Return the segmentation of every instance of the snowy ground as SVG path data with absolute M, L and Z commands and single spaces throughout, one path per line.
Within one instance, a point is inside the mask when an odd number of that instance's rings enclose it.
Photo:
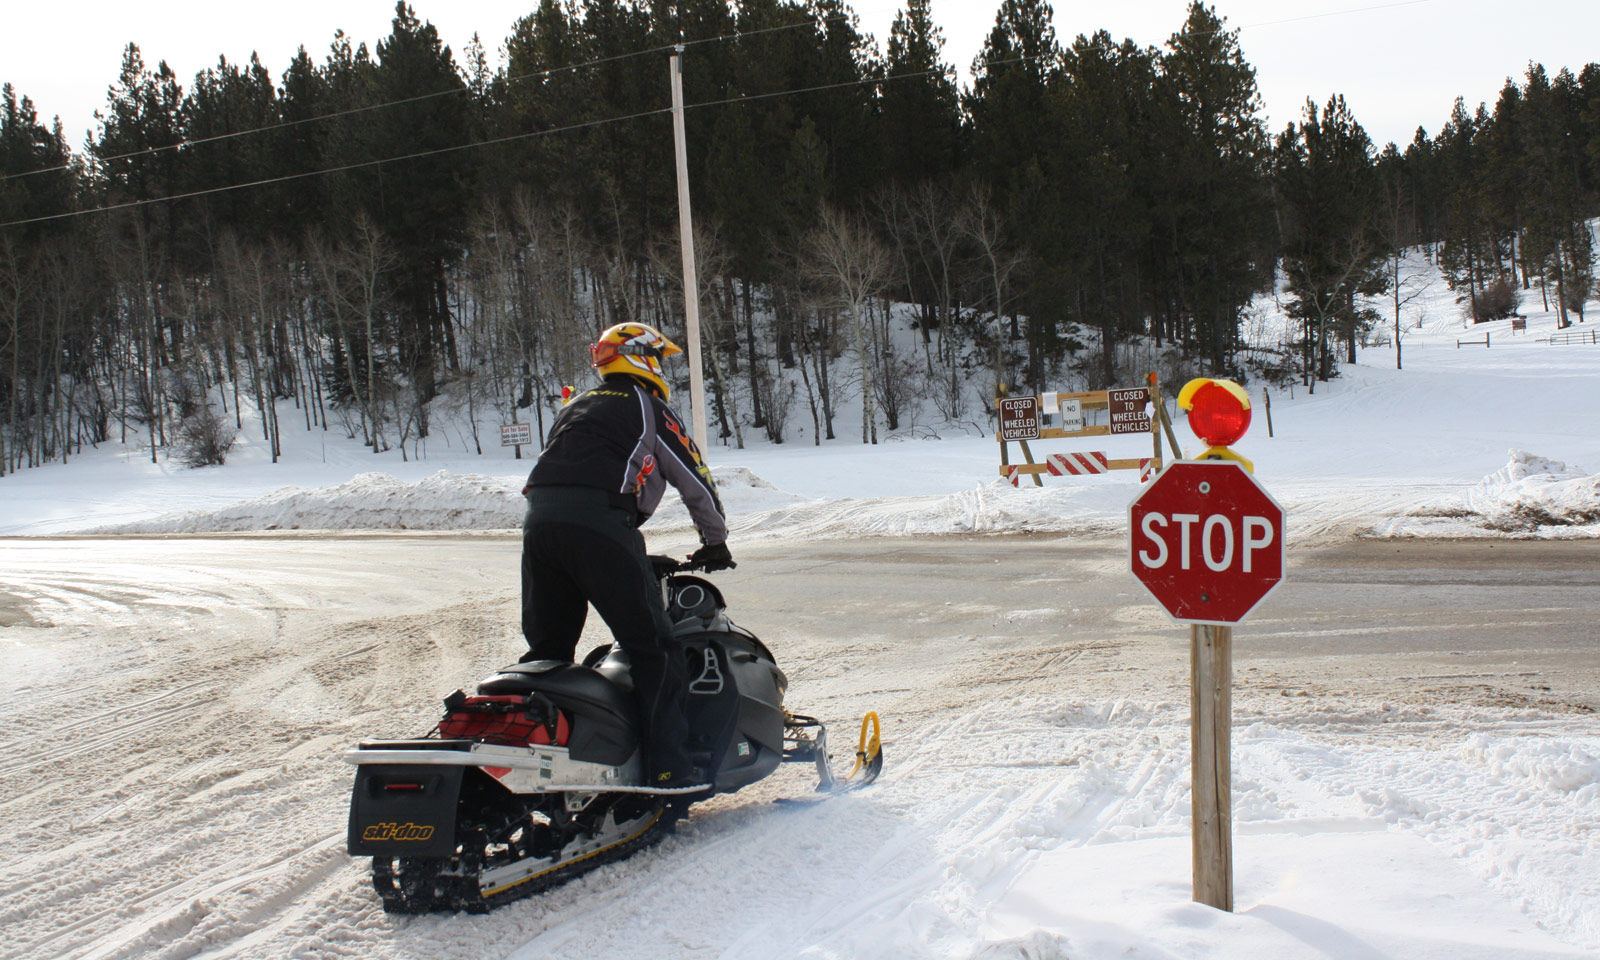
M 700 807 L 664 845 L 540 898 L 478 917 L 386 918 L 342 841 L 351 772 L 336 755 L 359 736 L 416 734 L 434 720 L 442 693 L 485 674 L 515 653 L 514 538 L 376 535 L 370 537 L 12 541 L 0 555 L 0 585 L 25 597 L 31 623 L 0 632 L 0 806 L 9 838 L 0 859 L 0 955 L 19 958 L 539 958 L 631 960 L 734 958 L 1472 958 L 1595 956 L 1600 949 L 1600 733 L 1575 701 L 1600 702 L 1600 672 L 1571 634 L 1600 616 L 1599 553 L 1586 544 L 1517 544 L 1515 611 L 1501 613 L 1488 588 L 1508 565 L 1479 573 L 1418 556 L 1351 568 L 1317 549 L 1238 637 L 1234 751 L 1236 913 L 1227 915 L 1190 903 L 1186 635 L 1117 583 L 1120 545 L 1069 538 L 933 538 L 751 545 L 739 570 L 718 577 L 740 621 L 773 645 L 791 679 L 790 704 L 830 720 L 845 743 L 863 709 L 882 711 L 889 765 L 876 787 L 811 809 L 774 806 L 772 797 L 805 795 L 813 779 L 797 769 Z M 1590 559 L 1582 569 L 1542 558 L 1548 549 Z
M 481 917 L 386 919 L 342 848 L 349 771 L 335 757 L 354 738 L 425 729 L 440 695 L 475 679 L 515 650 L 516 493 L 529 462 L 465 453 L 461 430 L 441 430 L 421 463 L 367 453 L 341 436 L 287 432 L 284 463 L 268 464 L 251 425 L 228 468 L 189 471 L 129 447 L 0 478 L 0 533 L 302 531 L 240 540 L 5 540 L 0 557 L 0 814 L 8 825 L 0 865 L 0 956 L 23 958 L 421 957 L 809 958 L 1544 957 L 1600 956 L 1600 733 L 1583 698 L 1506 692 L 1545 650 L 1522 648 L 1525 628 L 1597 648 L 1594 563 L 1529 569 L 1512 608 L 1470 573 L 1412 585 L 1401 570 L 1349 581 L 1339 603 L 1285 623 L 1269 601 L 1238 637 L 1270 646 L 1290 634 L 1407 663 L 1413 605 L 1427 606 L 1457 655 L 1478 663 L 1486 622 L 1504 645 L 1492 670 L 1331 680 L 1331 654 L 1282 655 L 1270 682 L 1241 673 L 1233 739 L 1238 911 L 1226 915 L 1189 903 L 1187 711 L 1181 633 L 1141 598 L 1114 548 L 1137 483 L 1130 473 L 1016 489 L 996 482 L 997 444 L 975 437 L 712 450 L 742 567 L 727 579 L 736 617 L 778 646 L 803 705 L 845 725 L 864 708 L 884 710 L 891 767 L 873 790 L 812 809 L 782 809 L 764 801 L 805 787 L 790 773 L 705 806 L 665 845 L 544 898 Z M 1289 514 L 1291 577 L 1324 545 L 1360 538 L 1594 541 L 1600 526 L 1600 432 L 1594 429 L 1600 346 L 1548 344 L 1554 318 L 1530 312 L 1526 334 L 1503 322 L 1464 329 L 1438 295 L 1425 329 L 1407 334 L 1404 371 L 1377 347 L 1316 394 L 1273 392 L 1271 439 L 1262 407 L 1241 449 Z M 843 563 L 826 546 L 873 536 L 1042 533 L 1025 562 L 986 567 L 886 555 L 827 581 L 807 577 Z M 653 546 L 677 551 L 693 541 L 681 507 L 669 503 L 651 525 Z M 1076 448 L 1146 456 L 1147 439 L 1037 444 L 1036 455 Z M 390 531 L 373 536 L 305 537 L 317 529 Z M 1072 547 L 1088 537 L 1106 548 L 1086 561 Z

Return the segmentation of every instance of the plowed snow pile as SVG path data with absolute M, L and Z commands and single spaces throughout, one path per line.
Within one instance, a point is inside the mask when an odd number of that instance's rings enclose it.
M 1514 531 L 1529 531 L 1548 526 L 1593 526 L 1600 523 L 1600 475 L 1589 475 L 1580 468 L 1514 449 L 1510 451 L 1508 464 L 1468 492 L 1466 500 L 1469 509 L 1484 516 L 1490 528 Z
M 1113 537 L 1122 531 L 1126 501 L 1137 488 L 1103 477 L 1083 479 L 1077 486 L 1013 487 L 1001 479 L 952 494 L 811 500 L 783 491 L 743 467 L 723 467 L 712 470 L 735 537 L 801 537 L 813 539 L 868 536 L 1029 533 L 1075 533 Z M 89 532 L 112 534 L 168 534 L 294 530 L 382 530 L 445 531 L 506 530 L 520 527 L 524 503 L 519 484 L 505 478 L 441 471 L 410 484 L 383 473 L 363 473 L 344 483 L 321 489 L 291 487 L 215 510 L 198 510 L 98 528 Z M 1460 494 L 1429 499 L 1391 519 L 1334 527 L 1342 534 L 1422 536 L 1593 536 L 1600 532 L 1600 477 L 1556 460 L 1512 449 L 1507 465 Z M 1287 496 L 1291 541 L 1306 541 L 1305 529 L 1326 533 L 1318 519 L 1328 506 Z M 692 531 L 689 514 L 671 490 L 647 529 L 657 535 Z
M 411 484 L 384 473 L 361 473 L 343 484 L 317 489 L 289 487 L 217 510 L 183 512 L 149 520 L 100 527 L 91 532 L 109 534 L 156 534 L 307 530 L 398 530 L 431 531 L 505 530 L 520 527 L 526 503 L 520 495 L 520 484 L 501 477 L 451 473 L 443 470 Z M 801 499 L 777 490 L 744 468 L 720 468 L 712 471 L 726 509 L 735 514 L 769 509 L 774 504 Z M 664 530 L 689 524 L 687 512 L 675 495 L 664 502 L 651 527 Z

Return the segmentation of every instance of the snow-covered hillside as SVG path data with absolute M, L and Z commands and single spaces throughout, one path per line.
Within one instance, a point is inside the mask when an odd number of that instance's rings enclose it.
M 1405 310 L 1404 370 L 1396 370 L 1392 345 L 1369 347 L 1331 383 L 1268 390 L 1253 386 L 1254 424 L 1238 450 L 1255 460 L 1259 476 L 1291 513 L 1290 535 L 1299 540 L 1354 536 L 1593 536 L 1600 528 L 1600 432 L 1592 428 L 1600 371 L 1600 342 L 1550 343 L 1557 320 L 1530 296 L 1524 332 L 1506 320 L 1467 327 L 1449 291 L 1435 278 Z M 441 419 L 422 459 L 403 463 L 397 451 L 377 456 L 335 431 L 285 429 L 283 462 L 271 464 L 250 420 L 227 467 L 188 469 L 174 462 L 151 464 L 146 450 L 107 444 L 69 465 L 54 464 L 0 479 L 0 534 L 348 529 L 497 529 L 520 524 L 519 490 L 529 464 L 501 447 L 473 453 L 464 426 Z M 747 449 L 714 446 L 709 455 L 725 493 L 736 537 L 1040 531 L 1115 533 L 1138 481 L 1132 472 L 1013 489 L 997 482 L 998 443 L 967 428 L 922 426 L 874 446 L 839 438 L 815 447 L 805 437 L 779 446 L 748 437 Z M 1036 441 L 1034 454 L 1100 449 L 1116 457 L 1149 456 L 1149 439 L 1135 435 L 1087 441 Z M 1265 343 L 1283 339 L 1287 322 L 1269 298 L 1254 309 L 1251 334 Z M 685 527 L 687 516 L 670 501 L 649 529 L 663 534 Z M 842 438 L 859 411 L 839 414 Z M 1178 417 L 1179 442 L 1196 446 Z M 1420 261 L 1413 269 L 1426 280 L 1433 269 Z

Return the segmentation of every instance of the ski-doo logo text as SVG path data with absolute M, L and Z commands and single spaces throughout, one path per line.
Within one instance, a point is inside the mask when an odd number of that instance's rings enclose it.
M 368 842 L 399 841 L 425 841 L 433 836 L 434 826 L 424 825 L 417 825 L 409 822 L 402 824 L 383 822 L 366 827 L 361 838 Z

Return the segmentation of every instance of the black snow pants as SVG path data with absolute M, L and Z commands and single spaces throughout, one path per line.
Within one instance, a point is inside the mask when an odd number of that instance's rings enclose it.
M 665 611 L 658 583 L 651 569 L 633 511 L 618 505 L 605 490 L 576 486 L 544 486 L 531 488 L 525 521 L 521 571 L 523 632 L 531 651 L 527 658 L 572 661 L 591 603 L 629 658 L 640 722 L 643 755 L 650 778 L 667 769 L 680 776 L 691 768 L 684 748 L 688 732 L 684 709 L 687 682 L 684 662 Z

